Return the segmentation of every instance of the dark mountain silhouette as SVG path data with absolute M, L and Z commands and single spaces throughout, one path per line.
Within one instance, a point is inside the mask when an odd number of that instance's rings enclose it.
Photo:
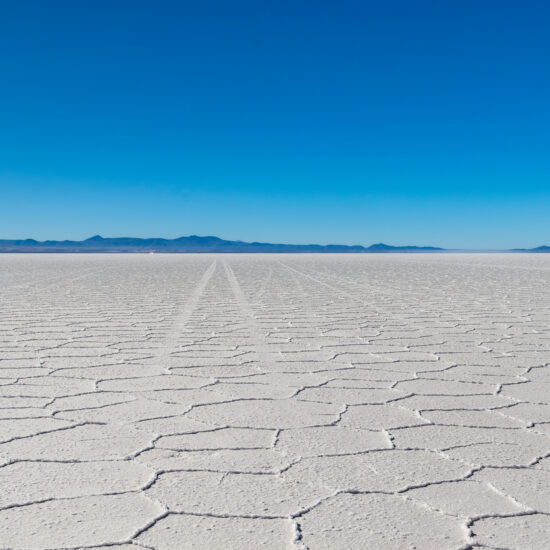
M 232 241 L 224 240 L 214 236 L 190 236 L 173 239 L 151 238 L 146 239 L 125 237 L 119 238 L 105 238 L 98 235 L 82 241 L 72 241 L 68 240 L 58 241 L 49 240 L 45 241 L 38 241 L 33 239 L 15 240 L 0 240 L 0 252 L 57 252 L 157 252 L 202 253 L 213 252 L 242 253 L 304 253 L 308 252 L 329 253 L 369 253 L 414 252 L 437 252 L 445 249 L 433 247 L 401 246 L 392 246 L 380 243 L 366 247 L 358 245 L 351 246 L 343 245 L 319 245 L 311 244 L 303 245 Z
M 135 253 L 139 252 L 194 253 L 223 252 L 230 253 L 363 253 L 428 252 L 446 252 L 446 249 L 434 247 L 404 246 L 393 246 L 382 243 L 373 244 L 367 247 L 359 245 L 325 245 L 307 244 L 303 245 L 234 241 L 225 240 L 214 236 L 199 236 L 195 235 L 173 239 L 153 238 L 133 238 L 129 237 L 113 238 L 105 238 L 97 235 L 82 241 L 73 241 L 69 240 L 57 241 L 52 240 L 40 241 L 33 239 L 9 240 L 0 240 L 0 253 L 17 252 L 29 253 L 36 252 L 44 252 L 61 253 L 65 252 L 100 253 L 122 252 Z M 542 246 L 531 249 L 513 249 L 508 252 L 541 253 L 550 253 L 550 246 Z

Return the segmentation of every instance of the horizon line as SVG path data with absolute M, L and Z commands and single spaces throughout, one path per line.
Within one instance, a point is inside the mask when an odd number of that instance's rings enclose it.
M 304 253 L 317 251 L 325 253 L 335 252 L 360 253 L 367 251 L 371 253 L 380 252 L 428 252 L 432 253 L 453 252 L 493 253 L 504 252 L 550 252 L 550 246 L 542 245 L 531 248 L 451 248 L 439 247 L 428 245 L 391 245 L 381 242 L 368 245 L 356 244 L 351 245 L 332 243 L 327 244 L 309 243 L 278 243 L 255 241 L 229 240 L 212 235 L 199 236 L 195 234 L 173 238 L 157 237 L 105 237 L 98 234 L 82 240 L 63 239 L 59 240 L 48 239 L 40 240 L 30 237 L 19 239 L 0 239 L 0 252 L 15 252 L 20 251 L 28 253 L 45 251 L 66 252 L 137 252 L 141 251 L 146 252 L 182 253 L 195 251 L 188 247 L 193 246 L 198 248 L 197 252 L 276 252 L 272 250 L 208 250 L 219 246 L 229 248 L 259 248 L 264 247 L 290 249 L 285 252 L 300 252 Z M 183 246 L 179 248 L 163 247 L 158 248 L 154 245 L 164 243 L 173 245 L 185 240 L 194 242 L 192 246 L 187 242 L 187 247 Z M 63 249 L 71 246 L 79 248 L 68 251 Z

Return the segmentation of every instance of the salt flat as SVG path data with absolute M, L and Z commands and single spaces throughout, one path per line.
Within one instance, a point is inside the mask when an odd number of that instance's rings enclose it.
M 452 550 L 474 548 L 547 550 L 550 532 L 550 255 L 4 255 L 0 256 L 0 548 L 7 549 L 111 548 L 277 550 L 395 549 Z

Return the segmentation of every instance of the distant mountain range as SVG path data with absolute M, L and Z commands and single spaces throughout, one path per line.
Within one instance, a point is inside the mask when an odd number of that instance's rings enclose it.
M 540 246 L 535 248 L 529 249 L 513 249 L 510 251 L 515 252 L 520 252 L 541 253 L 550 253 L 550 246 Z
M 15 240 L 0 240 L 0 252 L 58 252 L 96 252 L 147 252 L 206 253 L 210 252 L 233 253 L 346 253 L 401 252 L 431 252 L 444 251 L 440 248 L 409 246 L 396 247 L 380 243 L 366 247 L 358 245 L 353 246 L 341 245 L 318 245 L 312 244 L 302 245 L 233 241 L 225 240 L 212 236 L 190 236 L 173 239 L 153 238 L 104 238 L 97 235 L 82 241 L 72 241 L 68 240 L 60 241 L 38 241 L 33 239 Z
M 307 244 L 303 245 L 289 244 L 278 244 L 224 240 L 213 236 L 190 236 L 173 239 L 153 238 L 105 238 L 98 235 L 82 241 L 72 241 L 68 240 L 58 241 L 38 241 L 33 239 L 13 240 L 0 240 L 0 253 L 26 253 L 39 252 L 62 253 L 113 253 L 117 252 L 132 253 L 156 252 L 161 253 L 309 253 L 351 253 L 446 252 L 446 249 L 435 247 L 403 246 L 393 246 L 380 243 L 366 247 L 359 245 L 325 245 Z M 550 252 L 550 246 L 542 246 L 534 249 L 515 249 L 508 252 Z

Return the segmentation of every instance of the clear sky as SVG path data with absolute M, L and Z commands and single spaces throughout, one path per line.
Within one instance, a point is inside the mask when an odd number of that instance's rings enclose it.
M 98 233 L 104 236 L 172 237 L 193 234 L 269 242 L 367 244 L 375 242 L 478 248 L 527 247 L 550 243 L 550 3 L 545 0 L 403 1 L 249 1 L 46 1 L 5 0 L 0 3 L 0 238 L 81 239 Z

